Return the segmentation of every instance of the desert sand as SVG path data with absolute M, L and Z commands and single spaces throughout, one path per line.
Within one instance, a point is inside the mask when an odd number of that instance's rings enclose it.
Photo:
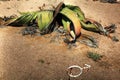
M 71 78 L 70 80 L 120 80 L 120 50 L 119 52 L 120 46 L 120 42 L 114 42 L 110 39 L 107 37 L 95 33 L 82 30 L 82 33 L 92 35 L 99 43 L 99 48 L 90 48 L 90 47 L 83 44 L 78 44 L 77 46 L 70 49 L 64 44 L 63 43 L 59 43 L 59 39 L 54 42 L 50 42 L 51 38 L 54 33 L 42 36 L 37 36 L 31 37 L 30 35 L 24 36 L 22 36 L 20 32 L 24 27 L 22 27 L 2 26 L 0 29 L 0 80 L 69 80 L 66 70 L 69 66 L 74 65 L 84 66 L 84 64 L 88 64 L 92 66 L 91 67 L 88 72 L 83 72 L 83 73 L 80 77 L 76 78 Z M 120 38 L 120 4 L 100 3 L 99 1 L 85 0 L 64 0 L 64 3 L 79 6 L 85 14 L 86 17 L 89 18 L 93 19 L 99 22 L 104 26 L 111 24 L 111 23 L 116 24 L 117 28 L 115 33 L 114 34 L 119 40 Z M 38 8 L 44 4 L 49 7 L 51 5 L 57 6 L 62 0 L 10 0 L 8 1 L 0 0 L 0 17 L 14 15 L 19 15 L 18 11 L 24 12 L 31 11 L 36 11 L 40 9 Z M 104 56 L 103 57 L 103 58 L 97 62 L 94 61 L 86 56 L 88 51 L 96 52 Z

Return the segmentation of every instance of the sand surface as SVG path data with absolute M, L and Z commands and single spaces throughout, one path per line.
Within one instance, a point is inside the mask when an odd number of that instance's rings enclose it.
M 89 70 L 88 72 L 83 72 L 83 73 L 80 77 L 76 78 L 71 78 L 71 80 L 120 80 L 120 42 L 114 42 L 110 39 L 102 35 L 97 34 L 92 32 L 82 31 L 82 33 L 91 35 L 96 38 L 99 43 L 99 48 L 91 48 L 83 44 L 80 44 L 75 47 L 71 49 L 67 49 L 69 48 L 63 43 L 60 43 L 56 41 L 51 43 L 50 41 L 51 39 L 50 35 L 54 35 L 54 33 L 43 36 L 37 36 L 31 37 L 30 35 L 26 36 L 23 36 L 19 33 L 23 27 L 15 27 L 7 26 L 9 27 L 0 28 L 0 80 L 67 80 L 69 79 L 67 74 L 66 73 L 66 69 L 70 66 L 75 64 L 83 67 L 86 63 L 91 65 L 92 66 Z M 101 2 L 98 1 L 94 2 L 91 0 L 64 0 L 65 3 L 79 6 L 85 14 L 86 17 L 89 18 L 93 19 L 99 22 L 103 25 L 108 25 L 112 23 L 116 24 L 117 27 L 116 32 L 114 35 L 118 37 L 119 40 L 120 38 L 120 4 L 99 3 Z M 8 1 L 0 0 L 0 17 L 5 16 L 15 15 L 19 15 L 18 11 L 24 12 L 25 11 L 35 11 L 40 9 L 38 7 L 42 6 L 45 2 L 46 6 L 48 6 L 52 5 L 56 6 L 58 3 L 62 1 L 63 0 L 12 0 Z M 103 55 L 103 59 L 97 62 L 96 62 L 87 57 L 86 55 L 88 51 L 96 52 L 102 55 Z

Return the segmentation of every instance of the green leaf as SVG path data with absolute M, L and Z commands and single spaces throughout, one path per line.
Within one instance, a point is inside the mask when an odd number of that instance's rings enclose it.
M 64 17 L 62 17 L 62 21 L 64 29 L 67 31 L 69 26 L 70 26 L 71 22 L 70 20 Z
M 81 26 L 80 21 L 78 17 L 75 12 L 70 9 L 66 7 L 64 8 L 59 12 L 63 15 L 63 20 L 62 20 L 64 28 L 68 30 L 71 35 L 74 39 L 79 35 L 80 35 L 81 31 Z M 71 30 L 73 34 L 73 31 L 75 35 L 71 34 Z M 64 17 L 65 17 L 65 18 L 64 19 Z M 74 36 L 75 36 L 75 37 L 74 38 Z
M 101 24 L 95 21 L 89 20 L 85 22 L 83 21 L 81 21 L 82 28 L 89 31 L 100 33 L 106 35 L 107 33 L 107 31 L 103 28 Z
M 90 22 L 88 23 L 84 23 L 86 22 L 81 21 L 82 28 L 86 30 L 95 32 L 99 32 L 99 31 L 98 27 L 94 24 Z
M 33 21 L 37 15 L 37 12 L 28 12 L 26 13 L 25 13 L 10 23 L 8 25 L 16 26 L 20 26 L 24 24 L 27 24 Z
M 64 6 L 70 9 L 76 13 L 77 16 L 78 14 L 78 16 L 80 20 L 80 21 L 84 21 L 85 19 L 84 13 L 82 11 L 78 6 L 68 5 Z
M 87 20 L 84 15 L 84 14 L 81 9 L 77 6 L 70 5 L 66 5 L 66 7 L 67 7 L 76 13 L 77 17 L 78 16 L 83 29 L 94 32 L 102 33 L 101 32 L 105 34 L 106 33 L 101 24 L 95 21 L 96 22 L 93 22 L 89 20 L 87 21 L 89 22 L 84 22 Z
M 47 28 L 47 27 L 53 18 L 53 11 L 42 11 L 42 12 L 38 14 L 37 21 L 39 29 L 42 31 L 46 28 Z

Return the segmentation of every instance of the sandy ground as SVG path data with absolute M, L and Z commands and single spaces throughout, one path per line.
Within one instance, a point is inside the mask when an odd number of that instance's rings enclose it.
M 68 49 L 67 46 L 62 43 L 54 42 L 50 43 L 51 37 L 49 37 L 55 33 L 43 36 L 37 36 L 31 37 L 30 35 L 26 36 L 22 36 L 19 32 L 21 31 L 22 27 L 13 27 L 9 26 L 4 28 L 0 28 L 0 80 L 67 80 L 69 79 L 65 69 L 69 68 L 67 67 L 75 64 L 80 66 L 84 66 L 86 63 L 91 65 L 92 66 L 88 72 L 83 72 L 83 73 L 80 77 L 76 78 L 71 78 L 71 80 L 120 80 L 120 51 L 119 53 L 120 46 L 120 42 L 116 42 L 118 43 L 112 41 L 108 38 L 104 36 L 94 33 L 90 32 L 82 31 L 82 33 L 92 35 L 98 40 L 99 44 L 99 48 L 91 48 L 83 44 L 80 44 L 75 47 L 71 49 Z M 102 3 L 98 2 L 98 1 L 94 2 L 90 0 L 66 0 L 63 2 L 73 4 L 78 6 L 82 9 L 85 14 L 86 17 L 89 18 L 93 19 L 99 22 L 103 25 L 108 25 L 112 23 L 114 23 L 117 25 L 117 29 L 115 34 L 114 35 L 118 37 L 120 40 L 120 4 L 114 4 Z M 61 1 L 59 0 L 14 0 L 6 1 L 0 0 L 0 16 L 9 16 L 14 14 L 19 15 L 17 11 L 34 11 L 39 10 L 38 6 L 39 7 L 44 3 L 48 6 L 52 4 L 53 5 L 55 6 Z M 88 51 L 96 52 L 104 56 L 103 57 L 101 61 L 96 62 L 92 60 L 86 56 L 87 52 Z

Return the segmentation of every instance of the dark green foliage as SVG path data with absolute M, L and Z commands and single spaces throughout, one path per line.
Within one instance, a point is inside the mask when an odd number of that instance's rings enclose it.
M 93 60 L 96 61 L 100 60 L 103 56 L 95 52 L 87 52 L 87 56 Z
M 43 63 L 45 63 L 45 61 L 41 59 L 39 59 L 38 62 Z

